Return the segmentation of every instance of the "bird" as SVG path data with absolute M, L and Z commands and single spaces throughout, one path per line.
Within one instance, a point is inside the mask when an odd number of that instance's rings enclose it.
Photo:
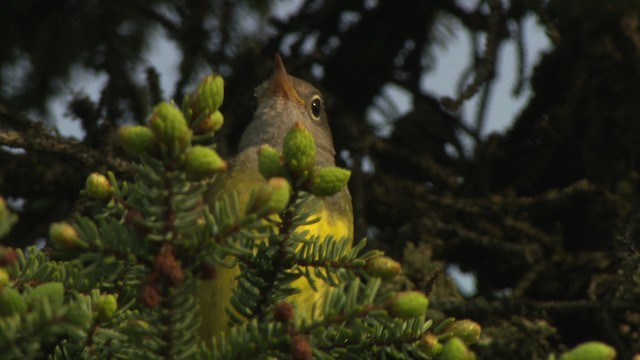
M 316 165 L 320 167 L 334 166 L 336 153 L 325 107 L 325 101 L 321 92 L 308 82 L 288 74 L 280 56 L 276 53 L 274 61 L 274 68 L 272 77 L 257 87 L 254 94 L 257 100 L 257 107 L 251 121 L 243 132 L 239 143 L 237 155 L 230 160 L 227 172 L 216 179 L 212 187 L 212 199 L 220 199 L 236 191 L 240 206 L 247 204 L 251 192 L 266 182 L 258 170 L 258 150 L 264 143 L 282 151 L 285 134 L 296 124 L 302 124 L 314 137 L 316 149 Z M 230 308 L 230 301 L 236 281 L 235 277 L 241 272 L 237 266 L 230 269 L 218 267 L 214 279 L 202 281 L 199 287 L 201 308 L 203 313 L 201 321 L 201 335 L 203 339 L 209 339 L 227 331 L 229 319 L 225 309 Z M 350 193 L 346 187 L 335 195 L 319 198 L 321 205 L 317 215 L 319 222 L 298 228 L 297 231 L 308 230 L 307 238 L 322 241 L 330 234 L 337 239 L 346 237 L 353 242 L 353 208 Z M 315 281 L 316 290 L 312 289 L 307 280 L 303 277 L 291 284 L 301 291 L 286 299 L 295 306 L 295 311 L 305 319 L 310 319 L 312 315 L 318 316 L 322 301 L 330 286 L 322 281 Z M 243 208 L 241 212 L 248 210 Z

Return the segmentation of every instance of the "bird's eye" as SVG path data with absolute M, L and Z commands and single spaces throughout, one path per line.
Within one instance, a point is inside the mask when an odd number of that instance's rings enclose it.
M 311 104 L 311 108 L 310 108 L 312 116 L 313 116 L 314 120 L 319 120 L 320 118 L 322 107 L 322 101 L 320 97 L 321 96 L 315 95 L 312 99 Z

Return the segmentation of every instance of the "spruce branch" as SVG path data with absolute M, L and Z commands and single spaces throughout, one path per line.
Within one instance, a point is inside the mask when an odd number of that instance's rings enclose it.
M 18 131 L 9 130 L 4 128 L 0 129 L 0 144 L 12 148 L 24 149 L 24 150 L 57 155 L 61 158 L 74 160 L 80 163 L 86 168 L 93 169 L 106 167 L 120 173 L 127 173 L 131 171 L 130 164 L 125 160 L 110 152 L 106 154 L 102 151 L 86 146 L 76 140 L 63 138 L 59 136 L 52 135 L 50 131 L 46 129 L 42 123 L 30 119 L 23 115 L 13 113 L 1 106 L 0 107 L 0 121 L 10 125 Z

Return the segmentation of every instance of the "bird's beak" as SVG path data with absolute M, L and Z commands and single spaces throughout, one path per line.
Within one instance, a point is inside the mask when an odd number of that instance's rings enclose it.
M 291 79 L 287 73 L 281 58 L 279 54 L 276 53 L 274 63 L 274 73 L 271 81 L 270 92 L 272 96 L 280 96 L 285 99 L 290 100 L 304 107 L 304 100 L 300 96 L 296 90 Z

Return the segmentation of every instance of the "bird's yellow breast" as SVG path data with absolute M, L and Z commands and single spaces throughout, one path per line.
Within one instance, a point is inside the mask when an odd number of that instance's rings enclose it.
M 230 301 L 236 282 L 236 277 L 240 274 L 239 266 L 230 269 L 218 266 L 215 279 L 201 282 L 198 291 L 199 304 L 202 310 L 202 328 L 201 333 L 204 339 L 208 339 L 227 330 L 228 317 L 226 310 L 231 308 Z M 328 206 L 328 202 L 324 200 L 318 212 L 312 217 L 319 217 L 319 221 L 313 224 L 303 226 L 298 228 L 298 232 L 309 230 L 308 238 L 316 237 L 322 242 L 330 235 L 337 239 L 345 237 L 352 239 L 353 235 L 353 218 L 350 198 L 345 192 L 335 196 L 342 196 L 341 200 L 349 203 L 342 212 Z M 293 282 L 293 286 L 299 289 L 300 293 L 290 296 L 289 300 L 296 308 L 296 316 L 306 319 L 319 316 L 323 306 L 322 300 L 330 286 L 313 275 L 316 292 L 311 288 L 307 279 L 303 277 Z M 215 189 L 224 193 L 231 189 L 240 189 L 244 187 L 245 191 L 239 193 L 240 204 L 245 204 L 248 199 L 248 189 L 252 189 L 251 182 L 255 183 L 256 179 L 260 179 L 258 172 L 251 174 L 245 173 L 233 174 L 223 184 L 222 188 Z M 315 313 L 312 312 L 315 305 Z

